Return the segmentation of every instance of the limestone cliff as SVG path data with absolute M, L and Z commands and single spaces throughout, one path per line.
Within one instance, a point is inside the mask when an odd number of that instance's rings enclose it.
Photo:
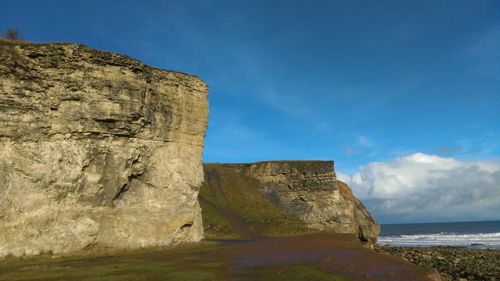
M 63 253 L 96 246 L 122 248 L 163 245 L 186 241 L 199 241 L 203 236 L 200 208 L 197 201 L 197 195 L 204 176 L 201 160 L 208 115 L 207 88 L 204 82 L 193 76 L 149 67 L 140 62 L 118 54 L 98 51 L 74 44 L 30 44 L 0 40 L 0 256 L 30 254 L 48 251 Z
M 333 161 L 271 161 L 245 165 L 242 172 L 248 176 L 254 177 L 263 183 L 262 191 L 273 204 L 297 216 L 314 229 L 332 231 L 340 233 L 354 233 L 363 241 L 371 243 L 375 241 L 380 229 L 379 224 L 373 219 L 368 211 L 361 202 L 356 199 L 347 185 L 337 180 L 334 170 Z

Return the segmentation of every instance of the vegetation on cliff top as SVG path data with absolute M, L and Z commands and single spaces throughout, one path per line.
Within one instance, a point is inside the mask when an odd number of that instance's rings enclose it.
M 19 38 L 19 31 L 14 29 L 8 28 L 7 28 L 4 34 L 4 38 L 6 39 L 13 40 L 18 40 Z

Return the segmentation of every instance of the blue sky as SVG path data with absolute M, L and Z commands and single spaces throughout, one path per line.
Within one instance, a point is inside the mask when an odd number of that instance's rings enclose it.
M 421 154 L 471 163 L 498 161 L 500 155 L 500 2 L 492 0 L 350 1 L 173 1 L 42 1 L 2 0 L 0 4 L 0 29 L 13 28 L 20 30 L 25 39 L 36 42 L 69 41 L 128 55 L 153 66 L 195 74 L 209 84 L 210 119 L 204 155 L 206 162 L 246 162 L 277 159 L 333 159 L 337 169 L 346 181 L 373 163 L 407 163 L 396 160 Z M 500 206 L 478 218 L 499 219 Z M 441 218 L 449 221 L 461 218 Z

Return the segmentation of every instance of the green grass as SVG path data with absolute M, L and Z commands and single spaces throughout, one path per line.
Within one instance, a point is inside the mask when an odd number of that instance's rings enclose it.
M 274 206 L 258 189 L 263 189 L 262 183 L 255 179 L 241 174 L 236 167 L 226 166 L 215 164 L 204 164 L 206 181 L 200 189 L 199 199 L 202 209 L 205 234 L 207 239 L 227 239 L 250 238 L 257 236 L 285 236 L 308 233 L 312 232 L 300 219 Z
M 195 246 L 171 248 L 159 251 L 149 250 L 142 250 L 92 256 L 71 256 L 60 258 L 53 258 L 47 256 L 24 259 L 8 259 L 0 262 L 0 280 L 170 280 L 174 281 L 179 280 L 193 281 L 204 280 L 226 280 L 227 264 L 224 260 L 217 261 L 211 258 L 211 254 L 217 252 L 220 246 L 203 244 Z
M 283 264 L 270 266 L 236 267 L 231 258 L 231 251 L 228 245 L 203 243 L 199 245 L 185 246 L 160 250 L 140 250 L 116 253 L 82 256 L 71 256 L 55 258 L 48 256 L 42 256 L 24 259 L 12 258 L 0 262 L 0 280 L 10 280 L 14 281 L 29 280 L 81 280 L 92 281 L 96 280 L 125 281 L 145 280 L 194 281 L 218 281 L 235 280 L 234 272 L 237 271 L 237 280 L 288 281 L 324 281 L 345 281 L 349 280 L 310 264 Z
M 233 280 L 235 269 L 240 280 L 268 280 L 272 281 L 317 280 L 333 280 L 342 281 L 347 280 L 309 264 L 284 264 L 272 266 L 246 267 L 242 269 L 237 267 L 231 257 L 230 244 L 203 242 L 198 244 L 160 249 L 149 249 L 129 251 L 103 251 L 90 254 L 59 257 L 42 256 L 21 259 L 15 258 L 0 260 L 0 280 L 91 280 L 135 280 L 204 281 Z M 214 164 L 204 166 L 210 177 L 201 188 L 199 199 L 201 205 L 206 239 L 241 239 L 265 236 L 286 236 L 311 232 L 301 220 L 273 206 L 258 190 L 263 187 L 257 180 L 241 174 L 232 167 L 224 167 Z
M 206 201 L 202 198 L 199 198 L 200 205 L 202 206 L 203 221 L 205 234 L 205 239 L 240 239 L 244 238 L 235 227 L 231 223 L 227 217 L 222 214 L 213 205 Z

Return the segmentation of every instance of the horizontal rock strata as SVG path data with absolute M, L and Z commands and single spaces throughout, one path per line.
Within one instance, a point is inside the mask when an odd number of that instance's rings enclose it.
M 304 221 L 311 227 L 320 230 L 326 230 L 338 233 L 356 233 L 360 239 L 371 243 L 375 241 L 380 229 L 378 225 L 360 201 L 355 198 L 347 185 L 337 180 L 334 170 L 333 161 L 271 161 L 251 164 L 243 170 L 245 174 L 256 178 L 263 182 L 265 195 L 275 204 L 296 215 Z
M 256 186 L 273 205 L 285 210 L 289 213 L 295 215 L 302 220 L 311 228 L 339 233 L 349 233 L 356 234 L 362 241 L 373 244 L 380 230 L 379 224 L 375 221 L 362 203 L 354 197 L 350 188 L 344 183 L 337 180 L 335 175 L 333 161 L 270 161 L 248 164 L 219 164 L 232 168 L 238 173 L 258 179 L 262 184 Z
M 207 85 L 194 76 L 149 67 L 140 62 L 118 54 L 98 51 L 74 44 L 30 44 L 1 40 L 0 48 L 0 256 L 10 255 L 36 254 L 42 252 L 65 253 L 92 247 L 134 248 L 200 240 L 203 236 L 200 208 L 197 201 L 198 188 L 204 180 L 201 160 L 208 115 Z

